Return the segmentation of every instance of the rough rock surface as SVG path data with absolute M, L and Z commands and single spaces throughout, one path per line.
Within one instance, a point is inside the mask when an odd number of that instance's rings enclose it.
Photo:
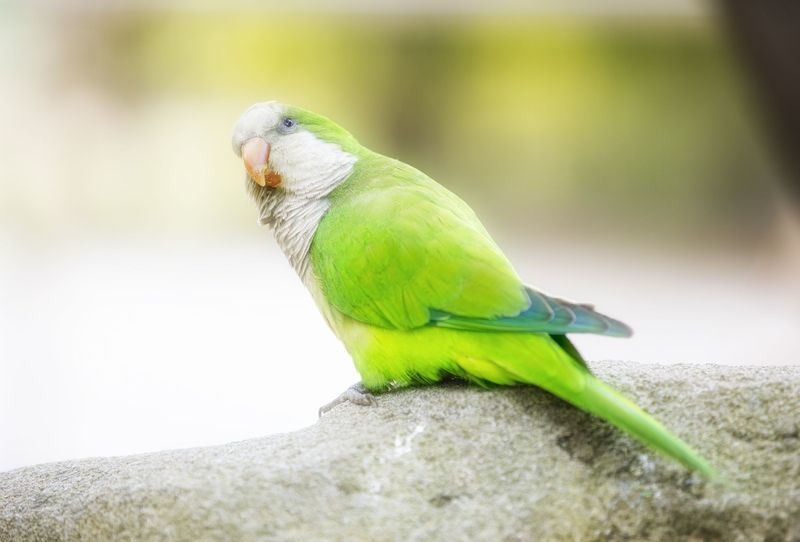
M 710 483 L 651 453 L 615 429 L 534 388 L 484 390 L 458 385 L 405 390 L 382 395 L 376 407 L 339 406 L 309 429 L 214 447 L 46 464 L 0 474 L 0 540 L 375 540 L 479 540 L 502 541 L 545 540 L 800 540 L 800 367 L 659 366 L 615 363 L 592 364 L 599 375 L 635 399 L 703 453 L 726 477 Z

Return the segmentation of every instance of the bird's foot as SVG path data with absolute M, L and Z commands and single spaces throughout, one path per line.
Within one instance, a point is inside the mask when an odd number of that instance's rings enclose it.
M 358 382 L 350 387 L 332 401 L 319 408 L 319 416 L 321 417 L 328 412 L 341 403 L 348 402 L 363 406 L 374 406 L 376 403 L 374 396 L 367 391 L 362 382 Z

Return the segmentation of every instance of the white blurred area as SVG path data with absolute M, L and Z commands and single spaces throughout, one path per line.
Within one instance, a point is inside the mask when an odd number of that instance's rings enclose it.
M 65 76 L 48 35 L 51 25 L 23 13 L 0 21 L 0 330 L 0 471 L 36 463 L 91 456 L 126 454 L 181 447 L 209 445 L 296 429 L 314 423 L 318 408 L 359 379 L 345 351 L 328 330 L 311 299 L 265 229 L 256 224 L 255 209 L 244 193 L 242 169 L 230 149 L 229 135 L 233 122 L 249 103 L 269 96 L 203 96 L 159 94 L 147 97 L 147 104 L 120 101 L 97 87 Z M 768 244 L 752 252 L 673 250 L 654 244 L 594 243 L 545 231 L 532 236 L 526 224 L 490 228 L 524 279 L 552 294 L 589 303 L 635 327 L 632 340 L 582 336 L 574 339 L 588 359 L 619 359 L 661 363 L 792 364 L 800 363 L 800 248 L 796 211 L 785 208 Z
M 1 470 L 34 463 L 77 457 L 121 454 L 226 442 L 295 429 L 315 422 L 317 409 L 358 379 L 344 351 L 327 328 L 291 267 L 276 255 L 276 246 L 265 236 L 257 241 L 226 239 L 207 245 L 185 240 L 91 241 L 31 248 L 2 247 L 1 318 L 3 333 L 0 397 Z
M 358 379 L 349 357 L 325 325 L 312 300 L 267 233 L 199 243 L 185 238 L 99 239 L 27 247 L 5 243 L 0 252 L 0 310 L 2 363 L 0 367 L 0 471 L 29 464 L 77 457 L 123 454 L 220 443 L 297 429 L 315 422 L 317 409 Z M 576 246 L 561 249 L 533 239 L 530 247 L 512 246 L 508 251 L 523 276 L 551 292 L 591 302 L 632 324 L 637 334 L 630 340 L 575 335 L 575 342 L 590 359 L 616 359 L 658 363 L 797 364 L 800 347 L 800 308 L 797 285 L 759 265 L 735 260 L 700 265 L 658 257 L 627 259 L 615 253 Z M 524 255 L 532 251 L 548 256 L 544 266 Z

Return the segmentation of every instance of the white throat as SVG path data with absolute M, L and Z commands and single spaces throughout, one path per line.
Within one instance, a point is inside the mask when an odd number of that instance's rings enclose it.
M 283 180 L 282 187 L 277 189 L 261 187 L 248 180 L 248 190 L 259 205 L 259 223 L 268 225 L 273 229 L 276 240 L 293 267 L 304 282 L 308 282 L 310 266 L 309 252 L 316 229 L 330 204 L 327 197 L 332 191 L 349 177 L 358 158 L 354 155 L 346 152 L 338 145 L 322 141 L 309 132 L 302 131 L 283 138 L 282 142 L 274 146 L 270 156 L 271 167 L 280 174 Z
M 275 238 L 278 244 L 299 276 L 305 281 L 310 265 L 309 252 L 314 235 L 321 219 L 329 207 L 329 203 L 326 198 L 316 199 L 307 199 L 294 196 L 282 191 L 274 190 L 260 201 L 260 213 L 259 222 L 269 226 L 273 229 Z

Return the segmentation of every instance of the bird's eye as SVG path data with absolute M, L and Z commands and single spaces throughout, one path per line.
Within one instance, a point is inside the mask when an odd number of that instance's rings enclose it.
M 295 120 L 289 117 L 285 117 L 282 121 L 282 126 L 286 129 L 290 129 L 294 127 L 296 123 Z

